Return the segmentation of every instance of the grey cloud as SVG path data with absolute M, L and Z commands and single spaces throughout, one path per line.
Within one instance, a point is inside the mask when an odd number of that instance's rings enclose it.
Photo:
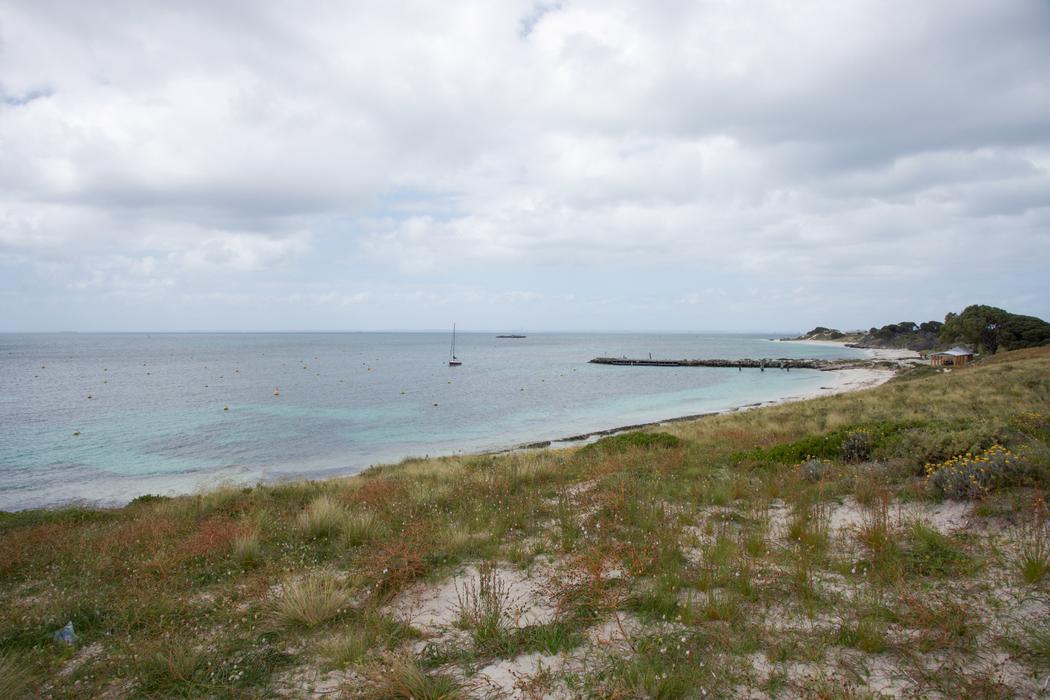
M 20 107 L 29 104 L 35 100 L 42 99 L 49 97 L 53 94 L 53 90 L 42 88 L 28 90 L 20 94 L 6 94 L 0 87 L 0 104 L 10 107 Z
M 557 11 L 563 7 L 563 3 L 536 3 L 524 16 L 519 19 L 519 35 L 522 39 L 526 39 L 533 31 L 537 25 L 548 13 Z
M 1005 257 L 1023 251 L 1047 254 L 1046 212 L 1050 157 L 1049 5 L 1044 2 L 676 3 L 483 1 L 320 4 L 295 12 L 279 2 L 0 3 L 0 161 L 0 251 L 48 263 L 41 284 L 74 270 L 85 291 L 164 279 L 154 292 L 191 291 L 208 275 L 286 269 L 289 285 L 313 275 L 311 254 L 338 255 L 359 270 L 421 285 L 453 268 L 465 273 L 565 261 L 594 268 L 626 262 L 709 265 L 742 276 L 881 279 L 937 276 L 980 260 L 976 241 L 994 235 Z M 512 300 L 514 290 L 489 288 L 476 298 Z M 946 235 L 975 246 L 942 254 Z M 77 263 L 88 255 L 106 274 L 88 275 Z M 1024 296 L 1004 278 L 1001 293 Z

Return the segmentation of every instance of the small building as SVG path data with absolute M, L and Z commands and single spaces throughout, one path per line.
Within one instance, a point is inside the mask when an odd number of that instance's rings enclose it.
M 930 366 L 940 366 L 963 367 L 973 361 L 974 356 L 974 352 L 959 345 L 948 350 L 929 354 Z

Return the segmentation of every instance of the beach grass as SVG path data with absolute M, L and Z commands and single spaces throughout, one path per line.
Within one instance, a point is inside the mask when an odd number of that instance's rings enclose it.
M 410 460 L 346 478 L 219 490 L 176 498 L 147 497 L 115 510 L 74 507 L 0 514 L 0 695 L 7 697 L 323 697 L 335 691 L 350 697 L 724 697 L 1035 696 L 1048 676 L 1050 600 L 1044 492 L 1050 487 L 1050 348 L 1001 354 L 954 373 L 911 371 L 876 389 L 714 416 L 607 437 L 583 448 Z M 70 621 L 77 633 L 74 645 L 56 642 L 51 635 Z

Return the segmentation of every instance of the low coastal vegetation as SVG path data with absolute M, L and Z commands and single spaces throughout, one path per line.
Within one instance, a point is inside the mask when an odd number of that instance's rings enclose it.
M 343 479 L 224 489 L 180 498 L 143 497 L 120 509 L 64 508 L 0 514 L 0 694 L 4 698 L 334 697 L 376 698 L 559 697 L 649 698 L 762 697 L 869 698 L 888 696 L 996 698 L 1045 696 L 1050 679 L 1050 536 L 1044 493 L 1050 485 L 1050 347 L 999 354 L 952 373 L 916 368 L 873 390 L 721 415 L 603 438 L 583 448 L 407 461 Z M 75 639 L 54 635 L 71 622 Z

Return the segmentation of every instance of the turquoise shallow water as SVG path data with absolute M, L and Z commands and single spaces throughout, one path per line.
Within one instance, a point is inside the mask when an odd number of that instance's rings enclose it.
M 586 361 L 597 355 L 670 358 L 859 357 L 862 351 L 772 342 L 759 335 L 530 334 L 526 339 L 496 339 L 494 334 L 460 333 L 457 348 L 463 367 L 447 367 L 448 335 L 437 333 L 316 333 L 308 334 L 102 334 L 0 335 L 0 509 L 8 510 L 74 501 L 120 503 L 145 493 L 182 493 L 223 483 L 243 483 L 353 472 L 372 464 L 416 456 L 480 451 L 800 395 L 829 381 L 819 372 L 596 366 Z

